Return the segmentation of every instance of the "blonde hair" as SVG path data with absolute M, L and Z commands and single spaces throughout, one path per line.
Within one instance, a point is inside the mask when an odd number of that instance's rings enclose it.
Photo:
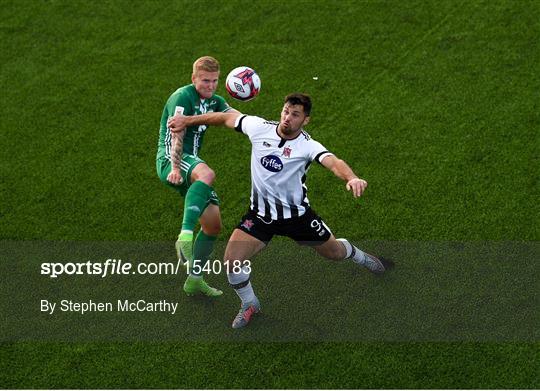
M 193 64 L 193 75 L 197 75 L 198 71 L 217 72 L 221 71 L 220 70 L 220 66 L 218 61 L 214 58 L 210 56 L 205 56 L 198 58 Z

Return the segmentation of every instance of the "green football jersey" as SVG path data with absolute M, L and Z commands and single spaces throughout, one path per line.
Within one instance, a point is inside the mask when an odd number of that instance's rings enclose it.
M 187 116 L 196 115 L 212 112 L 227 112 L 230 108 L 224 98 L 218 95 L 214 95 L 209 99 L 201 99 L 194 85 L 190 84 L 180 88 L 173 93 L 168 99 L 163 111 L 161 119 L 158 147 L 157 159 L 164 157 L 170 159 L 170 155 L 172 142 L 171 133 L 167 126 L 167 119 L 180 112 Z M 184 138 L 183 149 L 183 153 L 198 156 L 203 141 L 204 135 L 207 129 L 207 125 L 187 127 Z

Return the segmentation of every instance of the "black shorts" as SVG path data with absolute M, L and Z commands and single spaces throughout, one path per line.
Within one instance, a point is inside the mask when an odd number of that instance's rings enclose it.
M 268 244 L 274 235 L 287 236 L 302 245 L 306 245 L 311 246 L 323 244 L 330 239 L 332 233 L 320 216 L 319 216 L 311 209 L 307 209 L 303 216 L 287 219 L 266 221 L 254 211 L 250 210 L 243 217 L 237 228 L 267 244 Z

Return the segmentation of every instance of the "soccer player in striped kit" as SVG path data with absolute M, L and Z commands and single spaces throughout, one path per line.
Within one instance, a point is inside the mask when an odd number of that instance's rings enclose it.
M 232 113 L 214 113 L 188 117 L 180 115 L 171 118 L 168 123 L 172 132 L 180 131 L 187 126 L 202 124 L 230 127 L 246 135 L 252 144 L 251 163 L 252 188 L 250 208 L 232 234 L 225 252 L 225 260 L 243 260 L 250 259 L 267 245 L 274 235 L 287 236 L 301 244 L 312 246 L 320 255 L 333 260 L 350 259 L 377 274 L 385 272 L 385 265 L 376 257 L 366 253 L 356 247 L 346 239 L 336 239 L 324 221 L 310 207 L 305 183 L 307 170 L 314 161 L 325 167 L 346 182 L 346 189 L 358 198 L 367 186 L 367 182 L 356 175 L 348 165 L 312 138 L 303 128 L 309 122 L 312 103 L 309 96 L 304 94 L 291 94 L 286 97 L 279 122 L 269 121 L 259 117 Z M 247 326 L 254 314 L 260 311 L 260 303 L 254 292 L 250 279 L 250 267 L 243 267 L 240 273 L 228 273 L 228 280 L 242 301 L 241 308 L 233 322 L 233 329 Z

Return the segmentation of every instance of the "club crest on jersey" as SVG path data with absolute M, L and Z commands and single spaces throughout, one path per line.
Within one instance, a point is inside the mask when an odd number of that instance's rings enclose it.
M 292 150 L 291 148 L 287 147 L 286 146 L 283 150 L 282 156 L 285 156 L 286 158 L 290 158 L 290 157 Z
M 242 224 L 241 226 L 247 229 L 247 230 L 251 230 L 254 224 L 252 220 L 250 219 L 246 219 Z
M 262 157 L 260 161 L 263 167 L 268 170 L 272 172 L 278 172 L 282 170 L 283 168 L 283 164 L 280 158 L 274 155 L 269 155 Z

